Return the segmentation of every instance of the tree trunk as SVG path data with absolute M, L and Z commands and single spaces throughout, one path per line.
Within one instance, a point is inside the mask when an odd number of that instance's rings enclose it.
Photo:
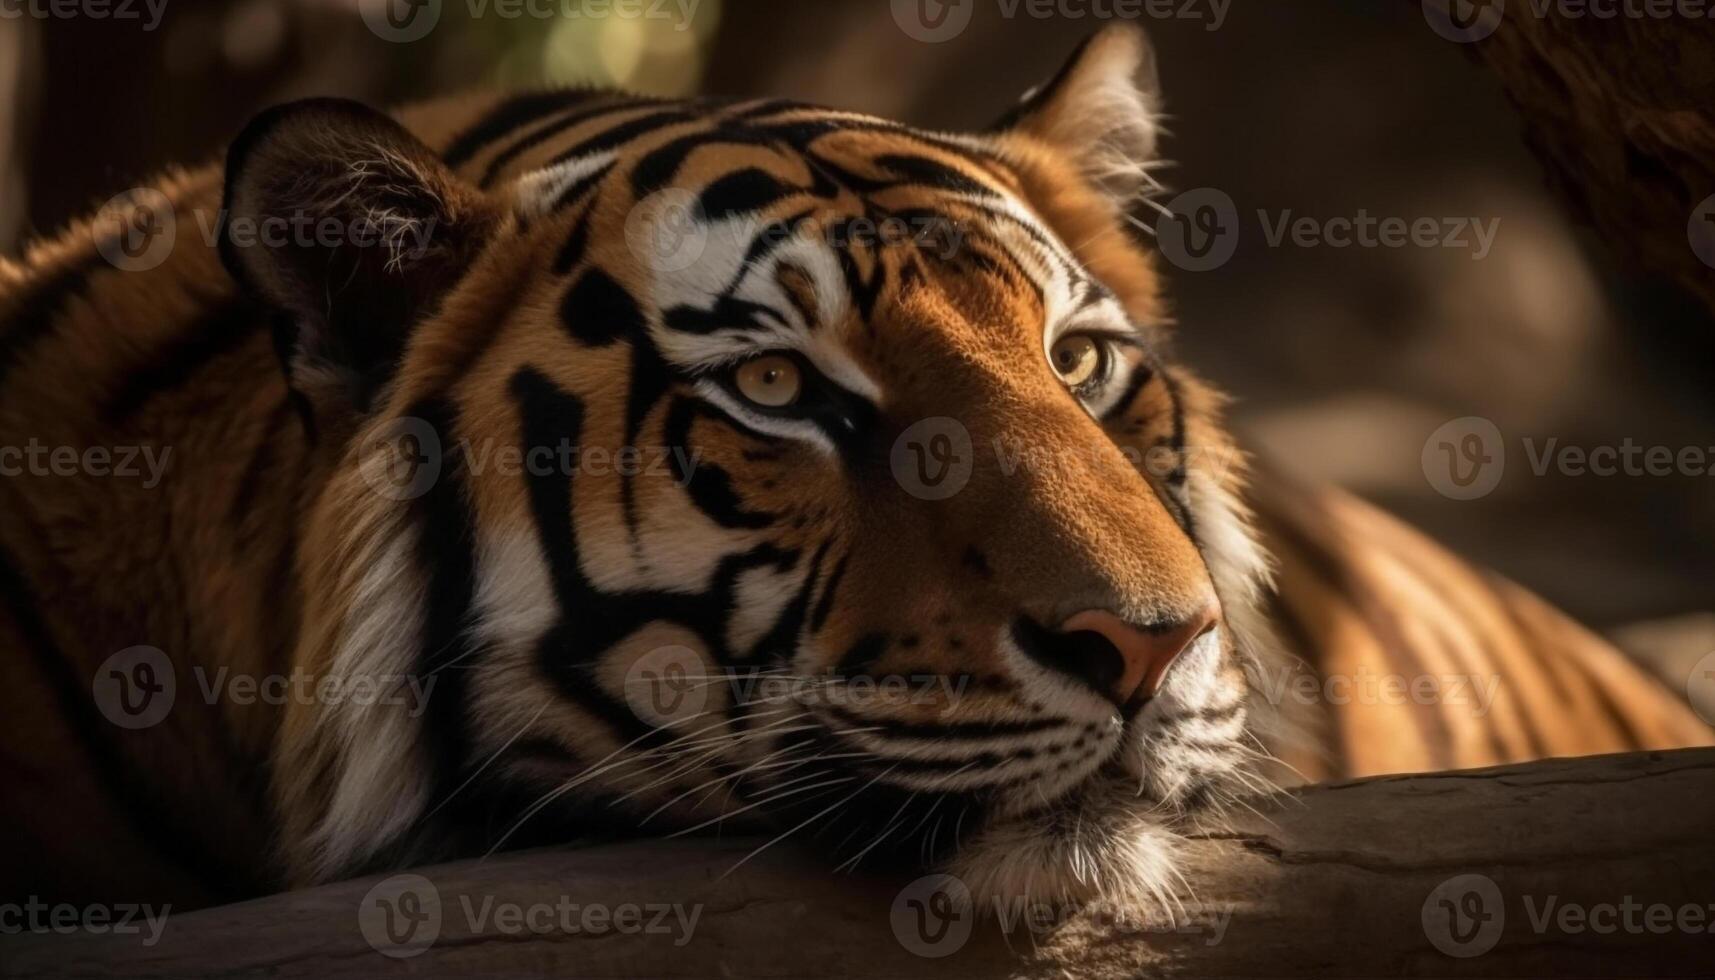
M 1523 117 L 1527 141 L 1576 216 L 1591 225 L 1604 245 L 1622 262 L 1636 270 L 1673 280 L 1715 313 L 1715 33 L 1710 20 L 1676 12 L 1676 4 L 1659 2 L 1550 4 L 1546 16 L 1536 16 L 1537 3 L 1514 0 L 1500 13 L 1462 20 L 1476 55 L 1500 80 Z M 1627 9 L 1647 15 L 1569 17 L 1570 9 Z
M 998 910 L 1013 929 L 944 912 L 928 884 L 831 873 L 786 846 L 772 848 L 728 874 L 760 841 L 663 841 L 514 854 L 422 870 L 419 877 L 354 881 L 168 918 L 158 943 L 145 946 L 141 935 L 9 937 L 3 946 L 5 973 L 13 976 L 263 974 L 273 977 L 366 978 L 395 972 L 428 975 L 651 976 L 1127 977 L 1146 976 L 1706 976 L 1715 958 L 1715 846 L 1715 749 L 1540 762 L 1486 770 L 1384 778 L 1308 788 L 1266 803 L 1187 844 L 1185 903 L 1173 913 L 1088 909 L 1052 924 L 1014 906 Z

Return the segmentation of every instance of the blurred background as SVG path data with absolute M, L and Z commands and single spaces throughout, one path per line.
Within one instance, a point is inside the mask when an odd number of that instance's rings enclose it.
M 1538 592 L 1652 660 L 1690 662 L 1715 649 L 1715 477 L 1534 474 L 1529 453 L 1546 445 L 1699 447 L 1715 457 L 1715 338 L 1702 307 L 1662 285 L 1619 271 L 1610 252 L 1569 221 L 1520 137 L 1521 125 L 1498 82 L 1461 46 L 1435 33 L 1417 3 L 1400 0 L 1178 0 L 1134 6 L 1156 42 L 1170 117 L 1163 180 L 1172 191 L 1216 187 L 1234 200 L 1241 228 L 1234 257 L 1215 271 L 1188 272 L 1166 264 L 1185 357 L 1236 397 L 1235 422 L 1255 450 L 1284 469 L 1351 488 Z M 957 35 L 932 44 L 901 26 L 901 1 L 877 0 L 415 0 L 436 15 L 430 32 L 405 44 L 390 40 L 371 0 L 134 0 L 135 18 L 0 18 L 0 254 L 7 254 L 168 165 L 210 162 L 251 113 L 276 101 L 330 93 L 388 105 L 474 87 L 591 82 L 662 94 L 786 95 L 944 128 L 981 127 L 1053 70 L 1112 4 L 1071 2 L 1043 18 L 1004 0 L 962 0 L 974 15 Z M 1467 229 L 1465 247 L 1316 247 L 1270 242 L 1271 224 L 1288 217 L 1467 220 L 1496 229 L 1486 253 Z M 1422 464 L 1425 443 L 1444 422 L 1472 415 L 1492 420 L 1505 440 L 1508 466 L 1496 491 L 1459 501 L 1437 493 Z

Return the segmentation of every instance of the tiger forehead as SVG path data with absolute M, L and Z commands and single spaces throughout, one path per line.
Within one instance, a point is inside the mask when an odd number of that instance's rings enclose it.
M 1106 295 L 1033 211 L 1008 165 L 979 138 L 927 133 L 874 117 L 777 102 L 658 101 L 584 96 L 546 113 L 531 123 L 506 127 L 479 120 L 445 154 L 488 186 L 510 181 L 520 219 L 539 245 L 554 253 L 553 280 L 570 282 L 559 309 L 575 337 L 602 342 L 622 334 L 646 330 L 666 360 L 687 367 L 716 364 L 769 346 L 794 348 L 820 365 L 873 391 L 853 357 L 894 331 L 878 320 L 929 326 L 1007 326 L 985 342 L 1007 344 L 1054 325 L 1078 309 L 1078 297 Z M 927 286 L 944 301 L 929 305 L 942 316 L 877 317 L 880 308 L 924 311 L 923 303 L 895 305 L 919 286 Z M 616 324 L 617 330 L 592 328 L 595 320 Z M 501 106 L 490 117 L 509 123 Z
M 768 167 L 815 162 L 824 169 L 818 184 L 844 170 L 859 185 L 876 178 L 875 162 L 928 158 L 968 179 L 1017 193 L 1019 178 L 979 141 L 960 136 L 927 133 L 876 117 L 779 101 L 727 102 L 712 99 L 665 101 L 571 92 L 538 94 L 520 108 L 517 100 L 501 103 L 455 138 L 447 151 L 449 162 L 475 176 L 485 189 L 596 154 L 620 159 L 638 197 L 685 182 L 681 169 L 699 157 L 712 156 L 717 167 L 751 166 Z M 528 123 L 512 127 L 517 113 L 529 110 Z M 557 109 L 544 112 L 542 102 Z

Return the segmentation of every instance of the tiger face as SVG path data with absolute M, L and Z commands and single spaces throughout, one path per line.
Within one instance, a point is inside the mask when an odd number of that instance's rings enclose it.
M 989 135 L 933 135 L 869 117 L 778 102 L 657 102 L 587 92 L 527 96 L 461 114 L 457 125 L 406 115 L 427 143 L 386 117 L 342 102 L 299 103 L 261 117 L 233 147 L 228 170 L 228 220 L 336 213 L 374 232 L 374 248 L 223 250 L 236 279 L 280 309 L 293 384 L 329 450 L 327 486 L 312 506 L 301 663 L 321 675 L 412 677 L 431 693 L 421 714 L 354 704 L 295 709 L 282 736 L 279 787 L 288 863 L 301 880 L 598 832 L 748 831 L 809 841 L 837 865 L 895 861 L 954 868 L 977 893 L 1068 899 L 1163 888 L 1174 818 L 1243 773 L 1246 655 L 1261 564 L 1236 497 L 1238 471 L 1211 393 L 1168 356 L 1153 272 L 1122 224 L 1154 138 L 1153 91 L 1135 84 L 1149 57 L 1139 35 L 1104 32 Z

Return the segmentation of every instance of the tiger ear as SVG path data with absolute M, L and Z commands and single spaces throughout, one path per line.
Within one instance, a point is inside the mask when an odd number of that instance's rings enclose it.
M 501 209 L 450 171 L 436 154 L 393 119 L 360 103 L 336 99 L 310 99 L 275 107 L 257 116 L 232 145 L 227 159 L 220 252 L 228 271 L 243 287 L 286 314 L 291 324 L 288 369 L 298 381 L 333 376 L 344 382 L 350 401 L 365 410 L 377 389 L 391 378 L 415 323 L 431 314 L 498 225 Z
M 1021 134 L 1048 145 L 1078 165 L 1091 183 L 1125 208 L 1151 181 L 1146 167 L 1156 159 L 1161 104 L 1155 53 L 1142 28 L 1131 24 L 1116 24 L 1097 32 L 1084 41 L 1051 81 L 1032 90 L 990 130 L 998 134 Z

